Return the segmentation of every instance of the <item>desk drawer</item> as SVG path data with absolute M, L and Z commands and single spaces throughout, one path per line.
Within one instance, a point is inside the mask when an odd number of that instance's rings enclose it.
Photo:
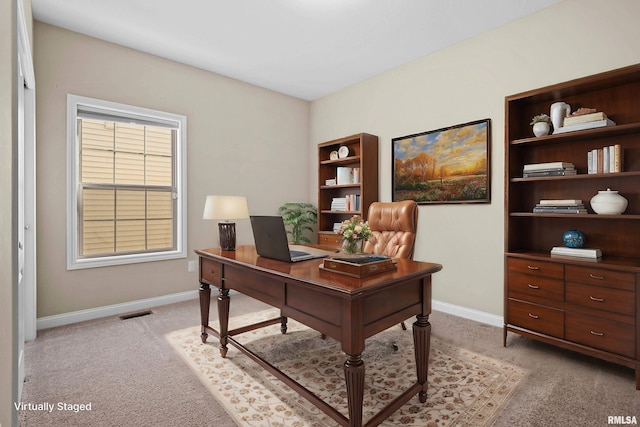
M 624 315 L 633 316 L 635 313 L 635 292 L 577 283 L 566 283 L 566 302 L 590 308 L 623 314 Z
M 200 257 L 200 280 L 209 284 L 217 287 L 221 287 L 222 269 L 222 264 L 216 261 L 206 258 Z
M 566 339 L 572 341 L 592 347 L 618 354 L 629 357 L 635 357 L 635 334 L 633 325 L 600 318 L 572 313 L 566 313 Z
M 559 263 L 550 262 L 527 259 L 508 258 L 508 268 L 509 272 L 516 272 L 533 275 L 535 276 L 546 277 L 562 280 L 564 279 L 564 265 Z
M 520 301 L 510 299 L 508 303 L 508 323 L 560 338 L 564 337 L 564 311 Z
M 635 291 L 635 287 L 636 275 L 633 273 L 590 267 L 566 265 L 566 281 L 576 282 L 594 285 L 614 288 L 632 291 Z
M 527 274 L 524 274 L 510 270 L 508 274 L 508 279 L 509 293 L 515 292 L 538 297 L 563 302 L 564 294 L 564 280 Z

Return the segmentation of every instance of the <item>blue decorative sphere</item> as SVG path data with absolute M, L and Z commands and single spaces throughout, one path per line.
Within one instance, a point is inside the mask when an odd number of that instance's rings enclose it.
M 581 231 L 577 230 L 567 230 L 563 235 L 563 241 L 566 246 L 572 248 L 579 248 L 583 246 L 585 241 L 585 236 Z

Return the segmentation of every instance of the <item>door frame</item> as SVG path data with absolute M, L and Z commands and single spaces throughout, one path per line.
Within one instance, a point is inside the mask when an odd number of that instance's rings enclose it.
M 19 106 L 22 110 L 19 114 L 22 118 L 18 135 L 23 139 L 17 142 L 23 151 L 21 162 L 15 173 L 23 175 L 15 178 L 17 183 L 22 180 L 24 193 L 22 210 L 17 206 L 16 213 L 23 212 L 23 221 L 18 219 L 17 224 L 24 224 L 22 230 L 17 230 L 17 236 L 24 235 L 19 244 L 23 244 L 24 252 L 24 262 L 22 266 L 22 272 L 18 272 L 17 277 L 22 280 L 15 283 L 15 291 L 19 297 L 18 304 L 16 308 L 18 322 L 14 326 L 14 334 L 18 337 L 19 343 L 14 349 L 17 365 L 17 380 L 16 401 L 20 401 L 25 371 L 24 342 L 33 340 L 36 336 L 36 190 L 36 143 L 35 134 L 36 130 L 35 115 L 35 77 L 30 39 L 27 23 L 22 0 L 16 0 L 17 40 L 17 49 L 19 72 L 18 80 L 21 102 Z

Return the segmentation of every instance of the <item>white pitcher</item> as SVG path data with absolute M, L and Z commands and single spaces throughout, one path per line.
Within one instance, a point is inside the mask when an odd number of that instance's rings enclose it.
M 556 133 L 563 125 L 564 118 L 570 114 L 571 110 L 570 105 L 564 102 L 560 101 L 552 104 L 550 108 L 550 116 L 554 129 L 553 133 Z

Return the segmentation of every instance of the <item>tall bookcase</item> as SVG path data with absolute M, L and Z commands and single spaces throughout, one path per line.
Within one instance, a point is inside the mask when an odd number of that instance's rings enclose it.
M 378 200 L 378 137 L 365 133 L 350 136 L 318 144 L 319 173 L 318 188 L 318 244 L 339 247 L 339 236 L 334 233 L 334 224 L 344 221 L 354 215 L 359 215 L 366 219 L 369 205 L 373 202 Z M 352 171 L 357 170 L 354 174 L 356 178 L 327 184 L 328 180 L 338 179 L 338 168 L 348 168 Z M 337 210 L 333 200 L 347 197 L 356 203 L 352 203 L 348 210 Z
M 640 389 L 640 198 L 640 64 L 615 70 L 506 97 L 505 162 L 505 303 L 504 346 L 507 340 L 507 332 L 513 332 L 635 369 L 636 389 Z M 616 122 L 615 126 L 534 137 L 529 122 L 534 115 L 550 111 L 550 105 L 557 101 L 567 102 L 573 111 L 580 107 L 595 108 Z M 568 229 L 579 229 L 586 237 L 585 247 L 602 249 L 603 257 L 596 260 L 550 256 L 550 250 L 555 246 L 563 246 L 562 235 Z M 620 143 L 623 153 L 623 172 L 588 174 L 588 151 Z M 608 188 L 619 191 L 629 202 L 626 211 L 619 215 L 597 215 L 589 204 L 591 197 Z M 587 214 L 551 214 L 533 213 L 533 207 L 542 199 L 582 199 L 587 209 Z M 578 175 L 568 176 L 523 178 L 523 165 L 547 162 L 572 162 Z

